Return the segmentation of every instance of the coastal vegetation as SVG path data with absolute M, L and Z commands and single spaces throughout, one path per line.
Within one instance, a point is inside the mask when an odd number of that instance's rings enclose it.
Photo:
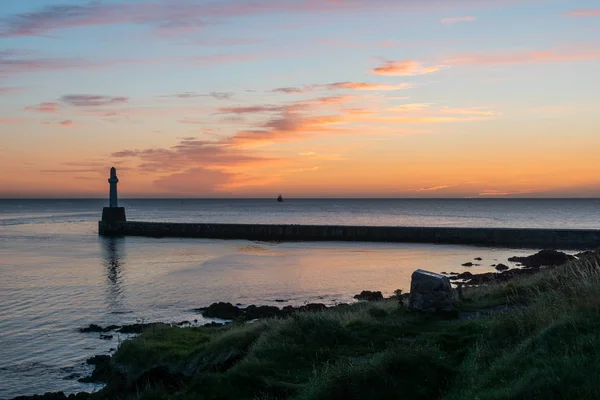
M 294 312 L 287 316 L 254 320 L 239 320 L 224 326 L 178 328 L 162 325 L 152 325 L 138 336 L 121 344 L 112 358 L 96 359 L 97 373 L 94 379 L 106 382 L 106 388 L 88 397 L 92 399 L 298 399 L 521 399 L 600 399 L 600 384 L 596 381 L 600 367 L 600 252 L 588 252 L 559 266 L 538 269 L 537 273 L 514 276 L 511 280 L 489 281 L 484 285 L 464 288 L 455 312 L 442 314 L 418 313 L 408 310 L 400 292 L 392 299 L 337 306 L 318 311 Z

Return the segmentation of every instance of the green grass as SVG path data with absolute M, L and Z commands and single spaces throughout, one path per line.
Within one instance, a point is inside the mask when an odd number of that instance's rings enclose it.
M 506 283 L 464 289 L 466 301 L 459 305 L 459 310 L 476 319 L 451 319 L 412 313 L 393 300 L 370 304 L 362 303 L 330 309 L 322 312 L 296 314 L 284 319 L 271 319 L 248 324 L 234 324 L 221 328 L 153 328 L 120 346 L 113 359 L 119 379 L 112 379 L 96 398 L 151 399 L 399 399 L 572 399 L 600 399 L 600 382 L 596 377 L 600 372 L 600 268 L 595 258 Z

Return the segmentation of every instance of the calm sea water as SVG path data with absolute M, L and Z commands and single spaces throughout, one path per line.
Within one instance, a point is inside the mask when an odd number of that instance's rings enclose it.
M 68 392 L 98 390 L 97 386 L 78 383 L 76 378 L 88 371 L 84 359 L 96 354 L 110 353 L 124 337 L 117 335 L 111 340 L 101 340 L 98 334 L 81 334 L 76 329 L 92 323 L 104 325 L 151 321 L 179 322 L 184 320 L 208 322 L 191 310 L 218 301 L 247 304 L 299 305 L 308 302 L 338 303 L 352 301 L 352 296 L 362 290 L 381 290 L 388 295 L 398 288 L 408 290 L 411 272 L 418 268 L 441 272 L 462 272 L 461 264 L 483 256 L 482 266 L 469 269 L 474 272 L 492 271 L 491 264 L 506 262 L 509 256 L 530 254 L 527 250 L 495 249 L 450 245 L 359 243 L 270 243 L 189 239 L 105 238 L 97 236 L 97 223 L 106 200 L 0 200 L 0 399 L 21 395 L 61 390 Z M 129 220 L 201 222 L 384 225 L 496 227 L 600 228 L 600 200 L 289 200 L 280 204 L 270 200 L 123 200 Z

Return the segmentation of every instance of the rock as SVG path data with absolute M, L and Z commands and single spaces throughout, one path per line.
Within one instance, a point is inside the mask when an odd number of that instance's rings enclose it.
M 575 260 L 575 257 L 559 251 L 553 250 L 543 250 L 533 255 L 525 257 L 517 257 L 517 256 L 509 258 L 508 261 L 513 262 L 520 263 L 529 268 L 539 268 L 543 266 L 550 267 L 561 265 L 571 260 Z
M 111 363 L 111 357 L 107 355 L 96 355 L 86 360 L 86 363 L 95 366 L 94 370 L 90 376 L 79 379 L 78 381 L 84 383 L 106 383 L 109 379 L 111 375 L 112 370 Z
M 482 258 L 481 257 L 477 257 L 473 259 L 477 261 L 482 261 Z
M 495 269 L 498 271 L 504 271 L 509 270 L 509 267 L 501 263 L 497 265 L 496 264 Z
M 204 310 L 203 315 L 209 318 L 217 318 L 221 319 L 232 320 L 243 316 L 244 312 L 237 307 L 229 303 L 220 302 L 218 303 L 214 303 Z
M 315 312 L 322 311 L 326 309 L 327 309 L 326 305 L 321 303 L 309 303 L 309 304 L 302 306 L 298 308 L 298 311 L 303 312 Z
M 267 318 L 276 317 L 280 315 L 280 308 L 273 306 L 260 306 L 250 305 L 244 309 L 246 319 L 252 319 Z
M 431 272 L 419 269 L 414 272 L 411 277 L 411 285 L 408 309 L 422 311 L 452 311 L 454 307 L 454 297 L 452 288 L 448 277 Z
M 100 335 L 100 339 L 107 340 L 111 340 L 113 339 L 113 335 L 101 334 Z
M 359 294 L 354 296 L 354 298 L 358 300 L 371 301 L 379 301 L 383 300 L 383 296 L 381 291 L 363 291 Z
M 465 279 L 469 279 L 473 278 L 474 275 L 472 273 L 468 272 L 463 272 L 465 273 L 458 274 L 449 278 L 449 279 L 454 280 Z
M 215 322 L 214 321 L 207 324 L 204 324 L 203 327 L 220 327 L 224 326 L 224 324 Z
M 87 327 L 78 329 L 80 330 L 78 331 L 82 333 L 97 332 L 103 333 L 107 332 L 120 328 L 120 326 L 116 325 L 110 325 L 104 328 L 98 325 L 94 324 L 91 324 Z
M 20 396 L 14 398 L 11 400 L 86 400 L 92 398 L 93 394 L 89 393 L 82 392 L 74 394 L 70 394 L 67 396 L 62 392 L 48 392 L 42 395 Z
M 138 323 L 129 325 L 125 325 L 120 328 L 117 332 L 128 334 L 141 334 L 144 330 L 155 327 L 163 326 L 165 327 L 170 325 L 160 322 L 154 322 L 152 323 Z
M 96 355 L 86 360 L 86 363 L 90 365 L 99 365 L 105 363 L 110 362 L 111 357 L 106 355 Z
M 481 264 L 475 264 L 471 262 L 468 262 L 463 264 L 461 265 L 465 267 L 479 266 Z

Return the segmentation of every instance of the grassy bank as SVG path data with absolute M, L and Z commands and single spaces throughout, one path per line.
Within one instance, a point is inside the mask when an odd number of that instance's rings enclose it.
M 217 328 L 153 328 L 132 340 L 123 342 L 112 359 L 107 388 L 92 397 L 140 399 L 499 399 L 600 398 L 600 383 L 596 378 L 600 372 L 600 268 L 597 256 L 591 255 L 585 259 L 518 280 L 464 290 L 465 300 L 458 305 L 459 314 L 448 317 L 414 314 L 393 300 L 342 306 L 315 313 L 298 313 L 284 319 L 271 319 Z

